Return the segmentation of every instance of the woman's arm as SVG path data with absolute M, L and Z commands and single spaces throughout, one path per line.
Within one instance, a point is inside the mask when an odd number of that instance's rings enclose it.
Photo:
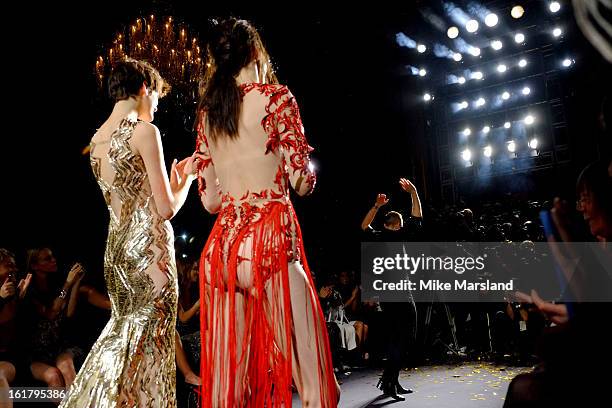
M 179 305 L 179 312 L 178 310 L 179 320 L 183 323 L 187 323 L 192 317 L 198 313 L 200 305 L 200 300 L 198 299 L 199 300 L 195 302 L 191 308 L 186 311 L 183 309 L 182 305 Z
M 84 295 L 89 303 L 94 306 L 103 309 L 111 310 L 111 303 L 109 298 L 105 295 L 99 292 L 91 286 L 87 285 L 82 285 L 79 289 L 80 294 Z
M 194 179 L 195 167 L 195 157 L 191 156 L 177 163 L 176 158 L 172 164 L 170 180 L 166 171 L 160 133 L 157 127 L 147 122 L 139 122 L 136 126 L 132 139 L 134 146 L 143 159 L 151 187 L 152 192 L 158 212 L 164 219 L 169 220 L 180 210 L 186 199 L 191 183 Z
M 264 127 L 269 136 L 267 151 L 271 151 L 279 148 L 283 155 L 283 159 L 288 169 L 290 183 L 297 194 L 301 196 L 309 194 L 313 191 L 316 183 L 316 175 L 309 156 L 314 149 L 309 146 L 305 136 L 298 105 L 294 97 L 287 87 L 282 86 L 269 98 L 274 107 L 268 106 L 267 110 L 272 112 L 263 120 Z
M 221 204 L 221 192 L 219 183 L 210 152 L 207 139 L 204 130 L 204 115 L 202 115 L 197 131 L 196 153 L 198 158 L 198 188 L 201 200 L 204 207 L 209 213 L 214 214 L 219 211 Z
M 390 199 L 387 199 L 385 194 L 378 194 L 374 205 L 368 212 L 361 223 L 361 227 L 363 231 L 367 230 L 370 226 L 374 219 L 380 207 L 388 203 Z

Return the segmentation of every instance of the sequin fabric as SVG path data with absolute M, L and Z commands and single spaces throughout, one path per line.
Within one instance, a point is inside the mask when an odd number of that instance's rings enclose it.
M 107 145 L 91 143 L 90 158 L 93 172 L 109 209 L 110 219 L 104 263 L 104 274 L 112 309 L 111 317 L 83 364 L 69 393 L 59 407 L 65 408 L 157 407 L 170 408 L 176 407 L 175 350 L 175 331 L 178 287 L 173 245 L 174 237 L 171 225 L 158 214 L 152 194 L 142 157 L 134 153 L 129 143 L 138 122 L 124 119 L 110 137 Z

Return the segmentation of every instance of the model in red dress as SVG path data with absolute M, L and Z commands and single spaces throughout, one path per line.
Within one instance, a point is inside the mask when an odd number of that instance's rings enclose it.
M 300 227 L 290 199 L 290 185 L 299 196 L 309 194 L 315 186 L 315 174 L 310 164 L 309 153 L 313 150 L 306 141 L 296 100 L 287 87 L 276 84 L 263 84 L 269 76 L 261 75 L 261 58 L 264 52 L 261 47 L 252 52 L 253 60 L 241 67 L 234 65 L 230 78 L 236 79 L 240 106 L 235 137 L 211 137 L 211 112 L 201 103 L 197 142 L 200 157 L 199 190 L 205 209 L 219 215 L 203 250 L 200 266 L 202 352 L 201 357 L 202 407 L 291 407 L 293 381 L 304 405 L 310 407 L 337 407 L 340 391 L 333 370 L 325 322 L 305 256 Z M 222 51 L 229 54 L 245 36 L 257 34 L 250 24 L 242 20 L 229 20 L 220 24 L 224 32 L 220 37 L 230 43 Z M 247 30 L 246 35 L 236 35 L 235 30 Z M 225 55 L 212 55 L 219 62 Z M 225 68 L 219 63 L 217 70 Z

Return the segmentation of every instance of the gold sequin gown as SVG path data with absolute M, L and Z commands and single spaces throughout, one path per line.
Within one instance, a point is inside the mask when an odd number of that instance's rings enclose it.
M 111 317 L 83 364 L 69 393 L 60 406 L 80 408 L 141 407 L 176 408 L 175 325 L 176 321 L 178 288 L 173 246 L 174 238 L 171 224 L 158 214 L 142 157 L 133 152 L 129 143 L 138 122 L 124 119 L 107 141 L 92 142 L 90 154 L 92 168 L 109 210 L 110 220 L 104 263 L 104 273 L 112 309 Z

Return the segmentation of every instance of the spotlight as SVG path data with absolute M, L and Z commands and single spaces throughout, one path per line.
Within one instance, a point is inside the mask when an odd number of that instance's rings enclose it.
M 494 27 L 498 22 L 498 16 L 492 12 L 485 17 L 485 24 L 489 27 Z
M 461 156 L 464 161 L 468 162 L 470 161 L 472 156 L 471 152 L 469 148 L 467 148 L 462 151 Z
M 512 140 L 508 142 L 507 147 L 507 148 L 510 153 L 514 153 L 516 150 L 516 145 L 515 141 Z
M 560 37 L 562 35 L 562 31 L 561 28 L 557 27 L 553 29 L 552 33 L 554 37 Z
M 530 93 L 531 92 L 529 87 L 524 87 L 522 90 L 522 94 L 525 95 L 529 95 Z
M 471 19 L 466 23 L 465 27 L 468 32 L 473 33 L 477 31 L 479 27 L 479 25 L 477 21 L 473 19 Z
M 552 13 L 555 13 L 559 11 L 561 7 L 560 3 L 556 1 L 553 1 L 549 3 L 549 8 Z
M 460 101 L 459 108 L 462 109 L 466 109 L 468 106 L 468 102 L 466 101 L 462 101 L 461 103 Z
M 515 42 L 519 44 L 523 43 L 525 40 L 525 38 L 524 34 L 520 33 L 516 33 L 514 37 Z
M 471 134 L 471 129 L 469 128 L 465 128 L 463 131 L 463 135 L 466 136 L 472 135 Z
M 516 19 L 518 19 L 522 17 L 524 13 L 524 9 L 522 6 L 518 5 L 516 6 L 514 6 L 511 10 L 511 16 Z
M 428 93 L 425 93 L 423 96 L 423 100 L 427 102 L 431 101 L 432 100 L 432 96 Z
M 454 61 L 458 62 L 462 60 L 462 55 L 459 53 L 454 53 L 453 57 Z
M 567 58 L 563 60 L 562 64 L 564 67 L 568 67 L 573 64 L 572 63 L 573 61 L 569 59 L 567 59 Z
M 476 106 L 479 107 L 485 105 L 486 101 L 483 97 L 479 97 L 481 98 L 478 98 L 476 102 Z
M 501 73 L 503 73 L 507 70 L 507 66 L 503 64 L 499 64 L 497 67 L 497 71 Z
M 507 129 L 509 129 L 511 127 L 511 123 L 509 122 L 505 122 L 504 124 L 504 128 Z
M 482 72 L 478 71 L 474 72 L 471 75 L 473 79 L 475 79 L 479 80 L 483 79 L 483 75 Z
M 476 47 L 471 47 L 468 52 L 473 56 L 477 57 L 479 56 L 481 52 L 480 48 Z
M 447 31 L 447 36 L 452 39 L 456 38 L 459 34 L 459 31 L 457 27 L 453 26 L 451 26 Z
M 418 73 L 419 76 L 424 77 L 427 73 L 427 71 L 423 68 L 421 68 Z
M 427 47 L 425 45 L 421 44 L 420 43 L 417 47 L 417 51 L 420 53 L 424 53 L 427 49 Z
M 492 155 L 492 147 L 489 145 L 488 145 L 484 147 L 483 152 L 483 153 L 485 157 L 490 158 Z
M 503 100 L 508 100 L 510 97 L 510 93 L 506 91 L 504 91 L 501 96 Z
M 187 240 L 188 237 L 187 234 L 186 235 L 185 233 L 181 235 L 181 237 L 183 240 Z
M 526 125 L 530 125 L 534 123 L 535 118 L 531 115 L 528 115 L 524 118 L 524 122 Z
M 503 47 L 503 43 L 499 40 L 493 40 L 491 43 L 492 48 L 497 51 L 498 50 L 499 50 Z
M 182 254 L 182 258 L 184 259 L 188 257 L 187 256 L 186 254 Z
M 460 84 L 464 84 L 466 81 L 465 77 L 461 76 L 459 78 L 458 76 L 457 82 Z
M 525 59 L 521 59 L 518 64 L 519 66 L 519 67 L 523 68 L 527 65 L 527 61 Z
M 490 132 L 490 127 L 488 126 L 484 126 L 482 130 L 482 132 L 486 134 Z
M 529 147 L 532 149 L 537 149 L 538 145 L 538 141 L 537 138 L 532 138 L 529 142 Z

